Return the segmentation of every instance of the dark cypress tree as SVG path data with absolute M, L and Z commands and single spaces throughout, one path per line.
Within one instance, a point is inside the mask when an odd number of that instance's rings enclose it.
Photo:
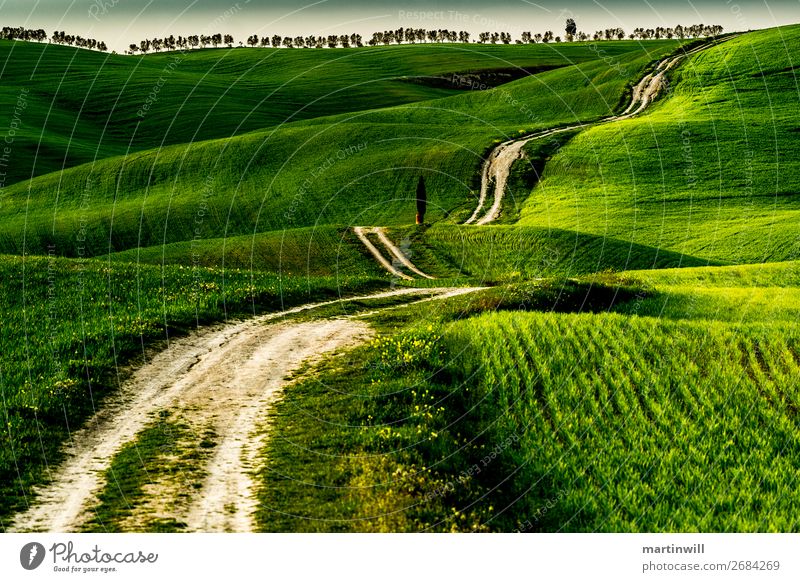
M 424 224 L 424 219 L 427 207 L 427 194 L 424 177 L 420 176 L 416 190 L 416 203 L 417 209 L 416 220 L 416 224 Z

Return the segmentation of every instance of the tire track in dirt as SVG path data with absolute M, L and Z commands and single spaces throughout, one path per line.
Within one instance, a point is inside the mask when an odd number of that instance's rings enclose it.
M 353 227 L 354 232 L 372 255 L 384 269 L 394 276 L 406 280 L 413 280 L 413 278 L 397 269 L 392 263 L 387 260 L 376 246 L 368 239 L 366 235 L 373 232 L 374 228 L 357 227 Z
M 385 228 L 381 227 L 354 227 L 353 231 L 373 256 L 385 270 L 394 276 L 408 280 L 414 279 L 398 269 L 401 265 L 418 276 L 432 280 L 437 278 L 423 272 L 412 263 L 409 257 L 388 238 Z M 379 249 L 367 238 L 367 234 L 375 234 L 380 242 L 389 252 L 394 258 L 391 262 L 385 258 Z

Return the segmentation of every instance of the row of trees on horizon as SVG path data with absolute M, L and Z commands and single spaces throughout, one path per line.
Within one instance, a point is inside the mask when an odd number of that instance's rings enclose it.
M 63 31 L 55 31 L 49 38 L 51 43 L 73 46 L 92 50 L 107 51 L 108 48 L 105 42 L 90 38 L 84 38 L 80 36 L 72 35 L 68 35 Z M 48 40 L 48 36 L 45 30 L 41 29 L 28 29 L 21 27 L 3 27 L 0 31 L 0 39 L 9 40 L 17 40 L 41 42 Z
M 698 24 L 688 26 L 678 25 L 674 27 L 636 28 L 629 35 L 621 28 L 610 28 L 589 34 L 578 30 L 574 20 L 568 18 L 563 39 L 550 31 L 543 33 L 522 32 L 520 38 L 514 40 L 509 32 L 481 32 L 473 41 L 470 32 L 444 29 L 401 28 L 373 33 L 366 45 L 373 46 L 397 44 L 436 43 L 522 44 L 621 40 L 626 38 L 634 40 L 669 39 L 677 38 L 681 39 L 717 36 L 723 32 L 723 26 Z M 125 52 L 131 54 L 204 48 L 233 47 L 236 42 L 233 35 L 217 33 L 147 39 L 131 44 Z M 349 35 L 305 36 L 264 36 L 250 35 L 245 42 L 250 47 L 295 48 L 333 48 L 364 47 L 363 35 L 354 33 Z M 63 31 L 55 31 L 49 38 L 50 43 L 67 45 L 107 52 L 107 46 L 104 42 L 67 34 Z M 3 27 L 0 35 L 2 39 L 42 42 L 49 39 L 44 30 L 7 27 Z M 239 41 L 237 46 L 244 47 L 244 43 Z
M 623 28 L 612 28 L 596 31 L 591 35 L 579 31 L 568 21 L 563 41 L 570 42 L 595 40 L 622 40 L 627 38 L 634 40 L 669 39 L 677 38 L 682 39 L 715 36 L 723 32 L 723 26 L 698 24 L 689 26 L 678 25 L 673 28 L 662 27 L 652 28 L 637 28 L 627 36 Z M 364 46 L 362 35 L 355 33 L 350 35 L 304 36 L 284 36 L 278 35 L 266 36 L 250 35 L 245 42 L 249 47 L 296 48 L 343 48 Z M 366 45 L 373 46 L 397 44 L 436 43 L 470 43 L 472 37 L 470 32 L 444 29 L 429 30 L 420 28 L 401 28 L 374 33 Z M 161 39 L 144 40 L 129 46 L 129 54 L 146 53 L 152 51 L 217 47 L 224 45 L 230 48 L 235 44 L 232 35 L 217 35 L 172 36 Z M 519 39 L 514 40 L 511 34 L 506 32 L 481 32 L 473 42 L 481 44 L 525 44 L 562 42 L 562 38 L 551 31 L 540 33 L 523 32 Z M 240 41 L 238 46 L 245 46 Z

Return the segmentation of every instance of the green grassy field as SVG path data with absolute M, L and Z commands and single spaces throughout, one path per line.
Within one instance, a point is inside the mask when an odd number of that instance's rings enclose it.
M 695 55 L 675 73 L 669 96 L 641 117 L 589 129 L 574 138 L 548 164 L 541 182 L 532 192 L 522 212 L 521 224 L 570 230 L 657 247 L 706 259 L 737 263 L 790 260 L 798 258 L 796 226 L 800 213 L 800 154 L 798 140 L 796 57 L 800 44 L 800 25 L 750 33 Z
M 718 263 L 628 241 L 565 230 L 534 227 L 500 225 L 487 228 L 468 228 L 452 225 L 437 225 L 423 232 L 409 228 L 391 229 L 394 240 L 410 240 L 415 263 L 428 272 L 461 277 L 466 281 L 480 281 L 490 283 L 514 282 L 553 276 L 570 277 L 608 270 L 622 271 L 637 269 L 701 266 Z
M 9 112 L 0 117 L 0 132 L 13 121 L 13 107 L 23 90 L 27 91 L 21 127 L 15 138 L 14 161 L 7 179 L 8 184 L 97 159 L 172 144 L 222 138 L 298 120 L 438 98 L 460 92 L 456 89 L 437 85 L 434 79 L 448 74 L 519 68 L 538 70 L 565 66 L 598 58 L 597 52 L 585 45 L 472 46 L 468 45 L 383 47 L 327 50 L 214 49 L 132 56 L 99 53 L 56 45 L 0 41 L 0 105 Z M 634 49 L 631 43 L 604 43 L 603 54 L 613 57 Z
M 184 264 L 188 257 L 193 264 L 205 267 L 264 271 L 294 276 L 348 276 L 359 275 L 379 277 L 385 276 L 386 272 L 374 261 L 351 230 L 331 226 L 259 233 L 254 235 L 192 241 L 133 249 L 108 255 L 113 261 L 155 265 L 168 264 Z
M 439 100 L 303 121 L 231 138 L 168 147 L 102 160 L 6 187 L 0 219 L 4 226 L 0 241 L 0 251 L 21 253 L 23 242 L 32 254 L 55 244 L 59 255 L 76 256 L 76 235 L 85 239 L 84 249 L 91 255 L 203 238 L 216 238 L 327 224 L 404 224 L 414 220 L 409 195 L 420 173 L 429 178 L 430 219 L 454 221 L 470 213 L 476 199 L 476 182 L 483 154 L 496 140 L 554 125 L 594 119 L 611 113 L 623 102 L 626 89 L 653 60 L 677 49 L 679 42 L 626 43 L 616 46 L 615 69 L 601 59 L 538 74 L 487 91 L 473 91 Z
M 710 270 L 702 269 L 688 269 L 638 272 L 634 271 L 617 276 L 656 291 L 652 296 L 635 306 L 637 314 L 668 318 L 691 319 L 699 318 L 717 320 L 730 323 L 741 323 L 770 325 L 774 321 L 791 322 L 797 319 L 800 300 L 798 293 L 800 266 L 797 262 L 786 262 L 728 267 Z
M 634 269 L 702 266 L 716 263 L 651 247 L 574 232 L 532 227 L 501 226 L 479 229 L 442 224 L 431 228 L 401 227 L 389 229 L 390 238 L 400 244 L 407 243 L 413 262 L 425 272 L 450 281 L 460 281 L 465 284 L 514 282 L 545 276 L 578 276 L 609 269 L 620 271 Z M 204 267 L 260 270 L 291 275 L 330 276 L 341 274 L 379 276 L 385 273 L 350 230 L 332 225 L 218 239 L 207 239 L 129 250 L 109 255 L 113 261 L 158 265 L 190 262 Z
M 797 499 L 785 493 L 796 488 L 798 378 L 800 373 L 800 345 L 795 323 L 800 297 L 796 263 L 758 267 L 725 267 L 593 276 L 580 285 L 554 281 L 531 287 L 502 288 L 437 309 L 421 323 L 411 310 L 382 317 L 376 322 L 387 334 L 374 345 L 333 362 L 316 377 L 293 386 L 274 414 L 278 437 L 270 441 L 264 454 L 271 462 L 262 475 L 261 527 L 267 530 L 352 531 L 797 531 Z M 783 303 L 774 304 L 775 282 L 780 281 Z M 741 295 L 764 300 L 741 303 Z

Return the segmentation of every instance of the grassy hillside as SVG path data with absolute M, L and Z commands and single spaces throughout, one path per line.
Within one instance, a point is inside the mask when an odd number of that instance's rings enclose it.
M 800 450 L 796 416 L 800 370 L 800 340 L 795 323 L 800 298 L 796 262 L 766 266 L 707 268 L 595 276 L 583 283 L 552 281 L 514 288 L 501 288 L 436 309 L 421 323 L 411 310 L 378 317 L 386 335 L 371 346 L 330 363 L 318 376 L 294 385 L 274 414 L 271 438 L 264 451 L 271 463 L 263 470 L 260 523 L 265 530 L 334 531 L 797 531 L 799 500 L 785 492 L 797 489 L 796 461 Z M 783 302 L 773 304 L 780 286 Z M 745 295 L 762 300 L 741 302 Z
M 109 255 L 112 261 L 155 265 L 168 264 L 184 264 L 189 260 L 198 266 L 221 269 L 236 269 L 265 271 L 293 276 L 344 276 L 365 275 L 381 277 L 387 275 L 351 230 L 334 227 L 325 226 L 317 228 L 307 228 L 278 231 L 220 239 L 214 238 L 133 249 Z
M 534 71 L 597 59 L 597 54 L 585 45 L 566 46 L 538 45 L 512 46 L 428 45 L 325 50 L 224 49 L 133 56 L 109 55 L 64 46 L 0 40 L 0 132 L 4 133 L 14 120 L 13 106 L 22 93 L 26 103 L 14 142 L 13 163 L 8 170 L 7 184 L 105 157 L 172 144 L 226 137 L 299 119 L 438 98 L 459 92 L 434 78 L 449 74 L 524 67 Z M 614 56 L 635 48 L 628 42 L 604 45 L 604 54 Z
M 428 176 L 430 220 L 455 220 L 471 212 L 476 200 L 476 183 L 483 153 L 497 140 L 554 125 L 595 119 L 613 112 L 623 100 L 627 85 L 639 77 L 648 64 L 679 46 L 676 40 L 648 44 L 619 55 L 616 68 L 601 59 L 542 73 L 492 90 L 477 91 L 433 101 L 295 123 L 234 138 L 169 147 L 104 160 L 8 187 L 0 213 L 0 250 L 21 253 L 24 240 L 30 253 L 54 245 L 60 255 L 75 256 L 80 250 L 75 238 L 86 239 L 83 248 L 90 254 L 204 238 L 216 238 L 324 224 L 399 224 L 413 222 L 413 204 L 409 201 L 419 174 Z
M 706 266 L 714 263 L 694 257 L 622 240 L 557 229 L 519 226 L 494 226 L 487 228 L 466 228 L 455 225 L 439 225 L 423 231 L 407 228 L 391 229 L 394 240 L 409 240 L 415 263 L 426 271 L 435 273 L 437 268 L 452 276 L 456 274 L 467 279 L 492 283 L 521 281 L 545 277 L 572 277 L 607 270 L 622 271 L 634 269 L 650 269 L 674 267 Z
M 701 266 L 710 262 L 689 256 L 617 240 L 572 232 L 532 227 L 503 226 L 481 229 L 442 224 L 431 228 L 397 227 L 387 231 L 390 239 L 403 246 L 415 265 L 427 273 L 447 280 L 449 285 L 459 280 L 465 284 L 511 282 L 550 276 L 572 277 L 610 269 L 617 271 L 637 269 Z M 385 273 L 350 229 L 332 226 L 322 226 L 223 238 L 205 239 L 132 249 L 111 254 L 111 260 L 155 265 L 191 263 L 210 268 L 250 269 L 295 275 L 325 276 L 340 275 L 381 275 Z
M 800 91 L 797 78 L 800 25 L 749 33 L 696 55 L 676 72 L 669 96 L 640 118 L 593 128 L 578 135 L 551 160 L 523 210 L 521 224 L 571 230 L 654 246 L 707 259 L 739 263 L 797 259 L 796 227 L 800 214 L 800 124 L 796 115 Z
M 653 292 L 633 307 L 636 311 L 623 307 L 619 312 L 677 319 L 710 319 L 726 322 L 770 325 L 773 321 L 795 322 L 800 314 L 800 262 L 788 262 L 738 266 L 715 269 L 666 269 L 662 271 L 633 271 L 624 275 L 625 279 L 647 287 Z
M 797 477 L 800 358 L 800 251 L 795 226 L 800 215 L 796 68 L 800 25 L 747 34 L 698 54 L 672 73 L 670 93 L 640 118 L 586 129 L 555 145 L 531 143 L 527 151 L 544 170 L 542 182 L 509 202 L 503 224 L 479 227 L 457 225 L 475 208 L 481 162 L 494 143 L 548 127 L 592 122 L 622 108 L 632 83 L 657 60 L 679 48 L 679 41 L 585 45 L 383 47 L 324 51 L 225 50 L 192 52 L 177 66 L 140 124 L 135 112 L 173 57 L 100 55 L 61 47 L 1 43 L 0 100 L 21 121 L 10 156 L 18 177 L 39 147 L 35 173 L 98 159 L 3 187 L 0 207 L 0 294 L 0 389 L 5 430 L 0 437 L 0 530 L 58 459 L 59 446 L 153 345 L 197 325 L 385 286 L 390 280 L 352 235 L 352 225 L 387 225 L 390 238 L 411 249 L 413 262 L 440 278 L 428 284 L 487 282 L 498 285 L 466 296 L 370 315 L 379 339 L 331 360 L 291 385 L 271 413 L 259 479 L 257 523 L 270 531 L 798 531 Z M 120 452 L 112 467 L 130 478 L 101 494 L 101 512 L 112 514 L 145 492 L 149 463 L 161 463 L 159 422 Z M 453 91 L 437 81 L 406 78 L 517 66 L 550 69 L 489 90 Z M 430 226 L 412 227 L 417 176 L 427 177 Z M 516 168 L 514 189 L 525 186 L 525 173 Z M 186 456 L 175 467 L 198 467 Z

